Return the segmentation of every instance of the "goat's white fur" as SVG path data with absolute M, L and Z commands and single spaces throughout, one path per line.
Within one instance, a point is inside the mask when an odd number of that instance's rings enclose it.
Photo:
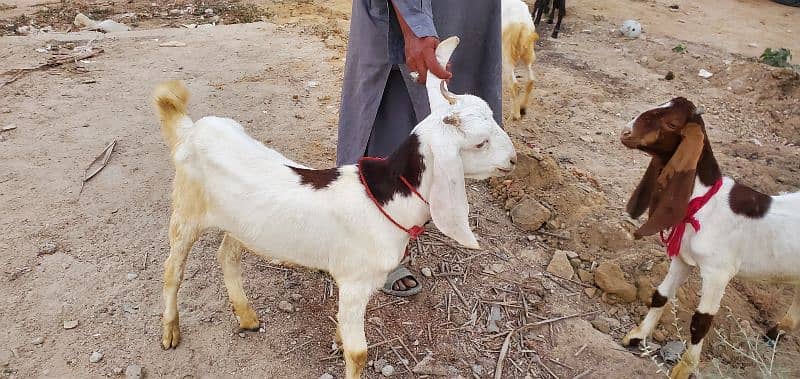
M 520 0 L 502 0 L 501 5 L 502 33 L 503 85 L 511 91 L 512 113 L 512 118 L 516 120 L 520 118 L 529 101 L 530 94 L 533 89 L 533 71 L 532 66 L 535 60 L 534 46 L 539 37 L 537 33 L 527 4 Z M 523 86 L 519 84 L 515 74 L 515 69 L 519 65 L 525 66 L 522 72 Z
M 772 197 L 769 211 L 762 218 L 750 218 L 735 214 L 730 205 L 730 193 L 735 183 L 730 177 L 723 177 L 722 187 L 695 215 L 701 226 L 699 232 L 687 225 L 681 244 L 680 255 L 672 260 L 667 274 L 656 290 L 663 296 L 670 300 L 675 298 L 678 289 L 686 280 L 693 266 L 698 267 L 702 281 L 702 287 L 697 312 L 713 316 L 718 312 L 725 289 L 731 279 L 736 276 L 746 279 L 788 283 L 796 285 L 793 303 L 777 327 L 784 331 L 791 331 L 800 326 L 800 254 L 800 238 L 796 235 L 800 229 L 800 192 Z M 696 345 L 690 343 L 680 362 L 672 371 L 671 378 L 687 378 L 697 367 L 703 342 L 702 338 Z M 624 345 L 635 339 L 643 340 L 653 332 L 664 310 L 664 306 L 651 308 L 640 325 L 628 333 L 623 340 Z M 703 196 L 710 188 L 696 178 L 691 198 Z M 655 108 L 667 108 L 673 103 L 669 102 Z
M 368 197 L 354 165 L 339 167 L 340 176 L 325 188 L 317 189 L 301 184 L 299 176 L 287 166 L 304 167 L 251 138 L 237 122 L 227 118 L 206 117 L 194 122 L 185 114 L 186 90 L 180 83 L 169 82 L 156 89 L 155 96 L 162 120 L 162 130 L 173 153 L 176 175 L 170 231 L 171 253 L 165 264 L 163 332 L 162 343 L 163 348 L 175 347 L 180 340 L 177 306 L 177 295 L 187 254 L 196 238 L 207 228 L 220 228 L 226 233 L 218 255 L 231 301 L 242 328 L 258 328 L 259 322 L 242 289 L 239 253 L 245 247 L 260 255 L 329 272 L 339 287 L 338 333 L 344 350 L 347 378 L 358 378 L 365 364 L 367 344 L 364 332 L 364 315 L 370 295 L 384 283 L 388 274 L 402 259 L 410 236 L 391 223 Z M 493 119 L 491 110 L 482 99 L 469 95 L 458 95 L 455 104 L 448 104 L 439 86 L 429 86 L 432 113 L 414 128 L 425 164 L 418 192 L 430 201 L 430 210 L 418 197 L 397 195 L 383 207 L 399 223 L 407 227 L 424 224 L 431 217 L 442 232 L 469 248 L 480 247 L 467 222 L 468 208 L 463 177 L 481 179 L 506 173 L 515 163 L 515 151 L 508 136 Z M 441 43 L 436 55 L 443 66 L 459 41 L 452 38 Z M 458 118 L 458 127 L 444 123 L 445 116 Z M 439 79 L 429 72 L 428 81 L 434 84 Z M 475 146 L 488 140 L 481 149 Z

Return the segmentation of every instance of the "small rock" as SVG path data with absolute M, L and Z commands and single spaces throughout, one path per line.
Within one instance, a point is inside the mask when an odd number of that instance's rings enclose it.
M 238 333 L 238 336 L 241 338 L 245 338 L 246 336 L 247 335 L 243 332 L 239 332 L 241 333 Z
M 664 332 L 660 330 L 656 330 L 653 334 L 653 338 L 654 340 L 659 342 L 663 342 L 666 340 L 666 336 Z
M 289 302 L 285 300 L 283 300 L 279 302 L 278 307 L 282 311 L 290 313 L 294 311 L 294 306 Z
M 51 242 L 46 242 L 46 243 L 42 245 L 37 253 L 37 256 L 44 255 L 51 255 L 57 252 L 58 248 L 58 244 Z M 3 128 L 3 131 L 8 130 L 5 128 Z
M 473 364 L 475 365 L 471 365 L 471 369 L 475 376 L 480 377 L 482 376 L 483 372 L 483 366 L 482 366 L 478 364 Z
M 205 9 L 204 13 L 207 15 L 212 15 L 214 14 L 214 10 L 210 8 L 206 8 L 208 9 Z
M 134 273 L 130 272 L 132 273 L 127 273 L 127 280 L 132 281 L 130 280 L 134 280 L 138 278 L 138 274 Z
M 299 301 L 301 298 L 302 300 L 302 295 L 297 293 L 293 293 L 295 294 L 291 294 L 290 297 L 292 300 Z
M 30 342 L 34 345 L 42 345 L 44 342 L 44 337 L 40 336 L 35 338 Z
M 605 320 L 599 318 L 594 320 L 591 323 L 595 329 L 605 334 L 609 334 L 611 329 L 610 326 Z
M 592 143 L 594 142 L 592 138 L 587 136 L 583 136 L 579 137 L 580 140 L 587 143 Z
M 589 298 L 593 298 L 596 294 L 597 289 L 592 287 L 593 288 L 586 288 L 585 287 L 584 292 Z
M 89 359 L 90 363 L 96 363 L 100 362 L 103 358 L 103 354 L 99 352 L 96 351 L 91 354 Z
M 547 271 L 556 275 L 564 278 L 571 279 L 574 274 L 574 270 L 568 259 L 565 251 L 561 250 L 556 250 L 551 261 L 547 267 Z
M 700 69 L 698 73 L 698 77 L 699 76 L 702 78 L 707 79 L 713 76 L 714 74 L 704 69 Z
M 528 230 L 534 231 L 539 229 L 543 224 L 551 218 L 552 214 L 550 210 L 537 201 L 528 197 L 526 197 L 510 211 L 512 221 Z
M 586 270 L 580 269 L 578 271 L 578 276 L 581 281 L 587 283 L 591 283 L 594 279 L 594 275 L 593 273 Z
M 378 359 L 373 362 L 373 368 L 375 372 L 381 372 L 381 371 L 385 365 L 386 366 L 388 364 L 387 360 L 383 359 Z
M 126 367 L 125 373 L 126 379 L 141 379 L 143 375 L 142 372 L 142 367 L 138 365 L 133 364 Z
M 431 269 L 428 267 L 423 267 L 421 270 L 422 275 L 426 277 L 432 277 L 433 274 Z
M 321 379 L 334 379 L 334 376 L 328 373 L 324 373 L 318 378 Z
M 672 71 L 668 71 L 665 76 L 664 79 L 670 81 L 668 80 L 673 80 L 675 76 L 673 72 Z
M 595 281 L 599 287 L 607 293 L 615 296 L 624 302 L 631 302 L 635 300 L 637 296 L 637 292 L 636 287 L 626 281 L 624 274 L 618 265 L 610 262 L 603 262 L 595 269 Z
M 187 46 L 187 44 L 183 42 L 177 41 L 168 41 L 159 44 L 160 47 L 183 47 Z
M 504 266 L 501 264 L 497 263 L 490 265 L 490 269 L 495 273 L 500 273 L 504 271 Z
M 573 251 L 564 251 L 568 258 L 571 259 L 577 259 L 579 258 L 579 254 Z
M 643 303 L 647 304 L 650 302 L 653 292 L 653 287 L 651 282 L 649 278 L 645 276 L 642 276 L 637 279 L 636 283 L 637 287 L 637 296 L 639 300 Z
M 123 373 L 123 369 L 118 367 L 116 367 L 112 369 L 113 376 L 114 375 L 121 375 Z
M 63 322 L 63 328 L 69 330 L 69 329 L 73 329 L 77 327 L 79 323 L 77 320 L 69 320 Z
M 757 43 L 751 43 L 753 42 L 747 44 L 749 45 L 747 46 L 755 48 L 759 46 L 758 45 Z
M 1 131 L 3 132 L 13 130 L 17 128 L 17 126 L 13 124 L 8 124 L 10 125 L 5 126 L 1 129 L 0 130 Z M 54 250 L 53 252 L 55 252 Z
M 660 354 L 663 360 L 668 363 L 673 363 L 677 362 L 680 358 L 682 354 L 685 349 L 685 345 L 680 341 L 670 341 L 663 346 L 660 350 Z
M 438 363 L 433 359 L 431 355 L 428 355 L 422 360 L 413 367 L 412 372 L 419 375 L 431 375 L 446 376 L 448 373 L 447 367 L 443 365 Z
M 492 333 L 499 333 L 499 328 L 496 322 L 501 320 L 502 316 L 499 305 L 495 304 L 491 306 L 489 314 L 487 318 L 487 332 Z
M 612 331 L 620 327 L 621 325 L 620 321 L 616 319 L 602 316 L 598 316 L 592 321 L 592 325 L 597 329 L 607 334 Z
M 381 369 L 381 373 L 384 377 L 388 377 L 392 376 L 395 372 L 395 368 L 391 365 L 387 364 Z

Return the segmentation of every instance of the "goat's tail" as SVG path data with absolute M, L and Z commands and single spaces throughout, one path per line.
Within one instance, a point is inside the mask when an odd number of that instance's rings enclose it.
M 539 39 L 539 35 L 532 26 L 525 23 L 518 22 L 507 25 L 503 31 L 502 40 L 503 38 L 503 49 L 508 49 L 507 55 L 515 62 L 523 61 L 527 64 L 532 64 L 535 59 L 535 55 L 534 48 L 535 44 Z
M 154 91 L 153 96 L 154 102 L 160 118 L 162 134 L 168 147 L 173 151 L 179 140 L 179 134 L 178 130 L 184 122 L 188 121 L 190 126 L 192 121 L 188 118 L 187 111 L 187 106 L 189 95 L 187 88 L 181 81 L 173 80 L 158 85 Z

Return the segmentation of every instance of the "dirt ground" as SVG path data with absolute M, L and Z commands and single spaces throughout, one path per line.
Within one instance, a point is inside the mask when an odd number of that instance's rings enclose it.
M 0 292 L 0 377 L 114 377 L 131 365 L 142 366 L 146 377 L 211 378 L 229 377 L 316 378 L 325 373 L 341 378 L 344 363 L 331 349 L 336 300 L 333 283 L 322 273 L 286 268 L 247 255 L 244 261 L 245 289 L 262 318 L 263 332 L 238 335 L 215 256 L 221 235 L 211 231 L 193 247 L 179 299 L 183 342 L 175 352 L 160 349 L 161 265 L 168 252 L 166 233 L 172 168 L 149 102 L 149 93 L 160 80 L 182 79 L 190 86 L 192 116 L 216 115 L 235 118 L 256 138 L 300 162 L 323 168 L 334 162 L 337 115 L 350 4 L 345 0 L 161 2 L 140 1 L 54 2 L 0 0 L 0 84 L 17 76 L 7 70 L 38 66 L 51 57 L 88 44 L 104 52 L 84 60 L 30 72 L 0 87 L 0 127 L 17 126 L 0 134 Z M 377 293 L 369 305 L 367 330 L 370 361 L 385 360 L 397 370 L 396 377 L 418 377 L 407 370 L 430 353 L 452 377 L 492 377 L 506 333 L 528 323 L 571 315 L 579 315 L 512 335 L 503 378 L 544 377 L 663 377 L 653 360 L 623 349 L 618 342 L 647 309 L 640 300 L 624 305 L 592 292 L 593 281 L 563 280 L 544 272 L 556 248 L 577 252 L 576 266 L 590 271 L 602 261 L 620 265 L 631 283 L 659 283 L 669 261 L 655 240 L 632 241 L 634 224 L 624 212 L 624 203 L 646 166 L 645 156 L 625 150 L 618 142 L 619 129 L 637 112 L 680 95 L 705 106 L 711 141 L 724 173 L 767 193 L 798 190 L 800 176 L 800 76 L 755 61 L 765 47 L 785 47 L 800 53 L 800 10 L 761 0 L 656 1 L 610 0 L 598 2 L 570 1 L 559 40 L 549 40 L 550 25 L 540 25 L 535 95 L 526 118 L 505 124 L 520 153 L 532 157 L 530 170 L 502 180 L 469 183 L 472 217 L 484 251 L 472 253 L 451 247 L 451 242 L 433 230 L 413 246 L 412 270 L 433 269 L 421 294 L 403 301 Z M 721 333 L 734 332 L 737 317 L 759 333 L 785 312 L 792 295 L 788 286 L 733 282 L 723 301 L 731 316 L 714 320 Z M 703 372 L 708 376 L 753 377 L 755 365 L 733 352 L 712 332 L 704 350 Z M 526 231 L 512 224 L 506 209 L 526 193 L 552 209 L 554 216 L 540 231 Z M 98 19 L 110 17 L 134 27 L 132 31 L 109 34 L 67 31 L 77 10 Z M 790 378 L 799 374 L 800 339 L 788 334 L 779 346 L 776 365 Z M 696 276 L 679 293 L 678 323 L 686 335 L 700 285 Z M 84 169 L 114 139 L 117 145 L 105 169 L 81 188 Z M 622 38 L 612 31 L 628 18 L 640 20 L 646 32 L 636 40 Z M 680 339 L 667 311 L 656 343 Z M 500 332 L 487 332 L 486 319 L 493 306 L 501 310 Z M 30 23 L 54 31 L 18 37 L 16 27 Z M 615 320 L 617 325 L 603 332 L 591 324 L 600 316 Z M 296 309 L 291 314 L 278 309 L 279 301 L 290 301 Z M 709 80 L 697 77 L 700 68 L 715 73 Z M 98 363 L 89 362 L 93 351 L 104 354 Z M 671 51 L 679 43 L 686 45 L 685 54 Z M 186 46 L 159 47 L 170 40 Z M 368 378 L 382 375 L 368 368 Z M 676 79 L 663 80 L 669 70 Z

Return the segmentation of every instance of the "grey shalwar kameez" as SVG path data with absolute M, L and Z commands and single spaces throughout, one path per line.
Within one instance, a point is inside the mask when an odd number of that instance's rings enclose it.
M 415 125 L 430 113 L 425 86 L 412 81 L 404 64 L 404 41 L 392 4 L 387 0 L 354 0 L 353 5 L 339 120 L 337 152 L 337 165 L 355 163 L 361 156 L 388 156 L 408 135 Z M 501 123 L 501 43 L 500 0 L 393 0 L 394 4 L 417 37 L 435 36 L 442 39 L 455 35 L 461 37 L 461 44 L 451 59 L 453 76 L 448 87 L 455 93 L 469 93 L 485 99 L 493 110 L 496 121 Z

